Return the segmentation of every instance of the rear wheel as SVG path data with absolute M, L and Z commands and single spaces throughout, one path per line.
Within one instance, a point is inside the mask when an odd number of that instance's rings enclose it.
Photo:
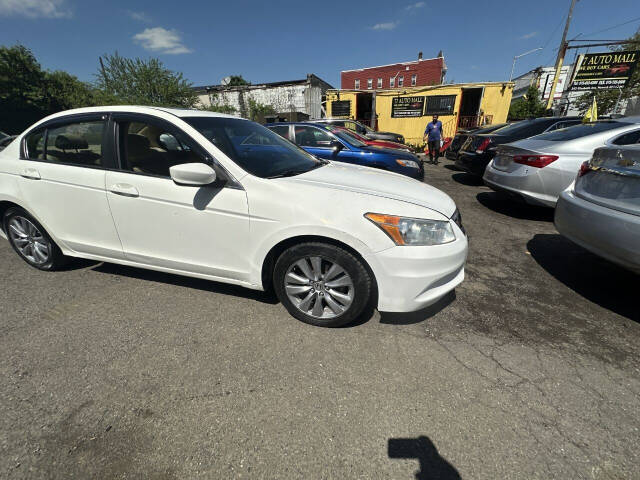
M 277 260 L 274 270 L 274 286 L 279 299 L 292 316 L 306 323 L 318 326 L 335 327 L 349 323 L 358 317 L 369 302 L 371 295 L 371 278 L 366 268 L 358 258 L 349 252 L 337 246 L 321 243 L 305 243 L 287 249 Z
M 30 215 L 22 209 L 17 207 L 8 209 L 3 218 L 3 226 L 10 243 L 14 249 L 22 259 L 32 266 L 41 270 L 49 271 L 57 269 L 66 263 L 66 258 L 41 225 Z

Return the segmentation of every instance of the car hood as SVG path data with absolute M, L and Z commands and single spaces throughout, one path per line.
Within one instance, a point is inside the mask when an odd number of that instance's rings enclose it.
M 385 154 L 392 155 L 398 158 L 416 160 L 415 156 L 411 153 L 405 150 L 403 150 L 373 145 L 368 145 L 365 147 L 361 147 L 360 150 L 368 152 L 380 154 L 381 153 Z
M 331 162 L 323 167 L 312 170 L 304 174 L 288 178 L 297 182 L 321 185 L 327 188 L 349 191 L 402 201 L 427 208 L 436 211 L 449 218 L 454 214 L 456 207 L 455 203 L 448 195 L 432 186 L 405 176 L 373 168 L 336 162 Z

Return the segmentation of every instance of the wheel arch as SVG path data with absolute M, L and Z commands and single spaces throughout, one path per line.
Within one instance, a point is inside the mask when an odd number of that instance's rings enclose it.
M 371 277 L 372 282 L 374 299 L 377 305 L 377 294 L 378 290 L 376 277 L 371 267 L 361 253 L 351 246 L 344 242 L 330 237 L 319 235 L 297 235 L 282 240 L 272 247 L 267 254 L 262 264 L 261 277 L 262 285 L 265 290 L 270 291 L 273 287 L 273 271 L 276 261 L 283 252 L 292 246 L 311 242 L 324 243 L 344 249 L 360 260 Z

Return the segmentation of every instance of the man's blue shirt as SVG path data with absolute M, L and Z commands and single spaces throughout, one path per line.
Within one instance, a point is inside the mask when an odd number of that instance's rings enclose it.
M 429 122 L 425 130 L 425 134 L 428 135 L 428 141 L 437 141 L 441 140 L 442 128 L 442 122 L 438 120 L 434 125 L 434 121 Z

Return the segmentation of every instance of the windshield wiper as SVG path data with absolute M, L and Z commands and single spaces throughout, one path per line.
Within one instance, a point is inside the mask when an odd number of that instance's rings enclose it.
M 276 178 L 288 177 L 297 175 L 305 173 L 309 171 L 310 170 L 302 170 L 288 169 L 290 170 L 285 170 L 274 175 L 266 177 L 267 178 L 271 179 Z

